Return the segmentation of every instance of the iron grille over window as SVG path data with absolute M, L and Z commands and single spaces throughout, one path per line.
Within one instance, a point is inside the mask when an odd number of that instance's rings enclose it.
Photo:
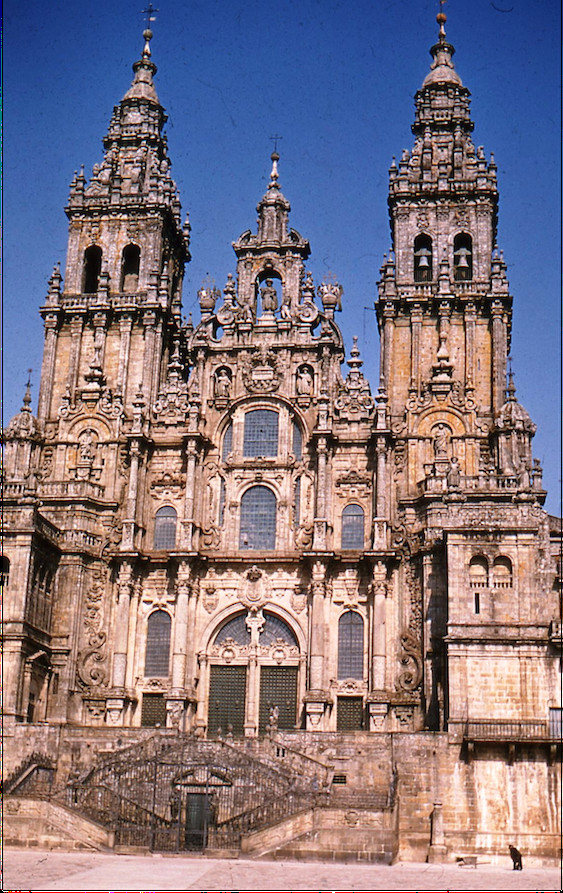
M 359 679 L 363 678 L 363 619 L 357 612 L 348 611 L 340 617 L 339 624 L 338 667 L 338 679 L 348 678 Z
M 276 496 L 268 487 L 258 485 L 250 488 L 243 496 L 241 502 L 240 532 L 239 545 L 240 549 L 275 550 L 276 528 Z
M 550 737 L 562 739 L 563 734 L 563 708 L 549 708 L 549 729 Z
M 337 700 L 337 729 L 342 731 L 351 730 L 359 730 L 363 728 L 363 703 L 361 697 L 339 697 Z
M 244 444 L 243 453 L 245 457 L 277 456 L 278 448 L 278 413 L 270 410 L 253 410 L 245 414 L 244 435 Z
M 155 520 L 154 541 L 154 548 L 159 550 L 168 549 L 174 549 L 176 541 L 176 530 L 177 514 L 174 508 L 170 506 L 164 506 L 156 512 Z
M 145 676 L 152 677 L 168 677 L 169 665 L 171 619 L 167 612 L 159 610 L 154 612 L 149 616 L 147 626 L 147 638 L 145 660 Z
M 141 725 L 146 727 L 150 726 L 153 727 L 158 725 L 164 727 L 166 724 L 166 704 L 163 695 L 159 694 L 143 694 L 142 702 Z
M 364 513 L 362 507 L 356 504 L 352 504 L 345 507 L 342 513 L 342 521 L 341 544 L 341 549 L 363 549 L 364 545 Z
M 300 522 L 300 517 L 301 487 L 301 477 L 298 477 L 295 482 L 294 487 L 294 522 L 295 526 L 298 526 Z

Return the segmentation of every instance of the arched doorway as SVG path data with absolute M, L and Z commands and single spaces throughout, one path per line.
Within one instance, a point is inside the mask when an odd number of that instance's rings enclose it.
M 208 736 L 226 735 L 263 734 L 270 728 L 294 729 L 298 721 L 299 644 L 295 634 L 287 622 L 271 611 L 252 609 L 230 617 L 220 628 L 214 638 L 209 653 Z

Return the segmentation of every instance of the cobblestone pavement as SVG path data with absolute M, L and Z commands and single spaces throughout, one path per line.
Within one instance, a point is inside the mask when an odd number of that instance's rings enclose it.
M 1 890 L 64 891 L 329 891 L 529 891 L 545 893 L 558 893 L 562 888 L 562 873 L 560 869 L 525 865 L 523 872 L 512 872 L 509 858 L 506 865 L 481 864 L 476 868 L 453 865 L 434 865 L 398 862 L 395 866 L 366 865 L 318 862 L 279 862 L 260 860 L 210 859 L 197 856 L 123 855 L 96 853 L 72 853 L 4 848 L 4 882 Z

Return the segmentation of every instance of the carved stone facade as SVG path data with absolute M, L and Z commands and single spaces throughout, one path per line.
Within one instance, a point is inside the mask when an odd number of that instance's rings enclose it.
M 266 193 L 258 204 L 258 232 L 245 231 L 235 243 L 236 269 L 222 291 L 205 285 L 199 291 L 201 321 L 196 327 L 181 320 L 181 289 L 191 227 L 183 225 L 162 129 L 166 117 L 155 92 L 149 44 L 134 67 L 134 83 L 113 112 L 101 164 L 72 181 L 67 209 L 70 225 L 65 280 L 55 268 L 43 308 L 45 347 L 37 418 L 31 415 L 29 395 L 6 431 L 5 490 L 4 721 L 117 727 L 164 726 L 209 737 L 223 732 L 255 738 L 273 727 L 314 732 L 448 733 L 455 747 L 474 745 L 469 730 L 511 721 L 524 739 L 533 721 L 545 728 L 544 743 L 561 723 L 560 676 L 561 615 L 555 574 L 561 527 L 543 511 L 541 469 L 530 448 L 535 428 L 517 399 L 507 368 L 512 308 L 502 253 L 497 249 L 497 168 L 472 141 L 468 89 L 461 84 L 442 25 L 430 72 L 416 96 L 413 149 L 391 166 L 389 200 L 393 249 L 382 266 L 376 310 L 381 339 L 381 379 L 373 394 L 355 343 L 343 375 L 344 345 L 334 314 L 342 309 L 343 288 L 336 282 L 315 283 L 306 267 L 310 243 L 289 225 L 290 204 L 281 191 L 276 152 Z

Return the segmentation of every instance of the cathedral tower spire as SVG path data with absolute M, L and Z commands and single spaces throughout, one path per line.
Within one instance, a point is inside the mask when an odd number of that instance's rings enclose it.
M 181 289 L 185 262 L 189 260 L 189 223 L 182 229 L 178 190 L 172 178 L 164 127 L 167 117 L 157 95 L 153 79 L 158 69 L 151 58 L 151 29 L 143 32 L 144 46 L 140 58 L 133 64 L 133 83 L 114 110 L 103 142 L 104 154 L 101 163 L 95 164 L 89 182 L 82 171 L 73 178 L 66 212 L 70 222 L 64 289 L 59 272 L 54 276 L 43 312 L 47 331 L 42 382 L 52 383 L 42 390 L 38 416 L 43 419 L 57 413 L 62 400 L 76 406 L 86 386 L 91 397 L 105 386 L 131 406 L 141 378 L 147 398 L 155 399 L 162 369 L 166 368 L 168 344 L 164 334 L 169 327 L 180 327 Z M 139 366 L 133 378 L 128 377 L 132 359 Z
M 429 71 L 415 97 L 414 147 L 403 151 L 399 164 L 391 165 L 388 204 L 391 224 L 392 252 L 382 268 L 377 311 L 382 344 L 381 373 L 389 399 L 389 414 L 396 431 L 405 422 L 410 442 L 405 492 L 414 493 L 425 475 L 424 467 L 435 459 L 436 424 L 448 427 L 448 455 L 457 451 L 464 473 L 475 476 L 488 449 L 487 439 L 476 435 L 476 413 L 490 425 L 503 403 L 512 308 L 504 262 L 496 247 L 498 199 L 495 159 L 486 160 L 483 147 L 475 147 L 471 136 L 474 126 L 470 114 L 470 94 L 453 64 L 454 47 L 446 40 L 444 12 L 438 13 L 439 38 L 430 51 L 433 60 Z

